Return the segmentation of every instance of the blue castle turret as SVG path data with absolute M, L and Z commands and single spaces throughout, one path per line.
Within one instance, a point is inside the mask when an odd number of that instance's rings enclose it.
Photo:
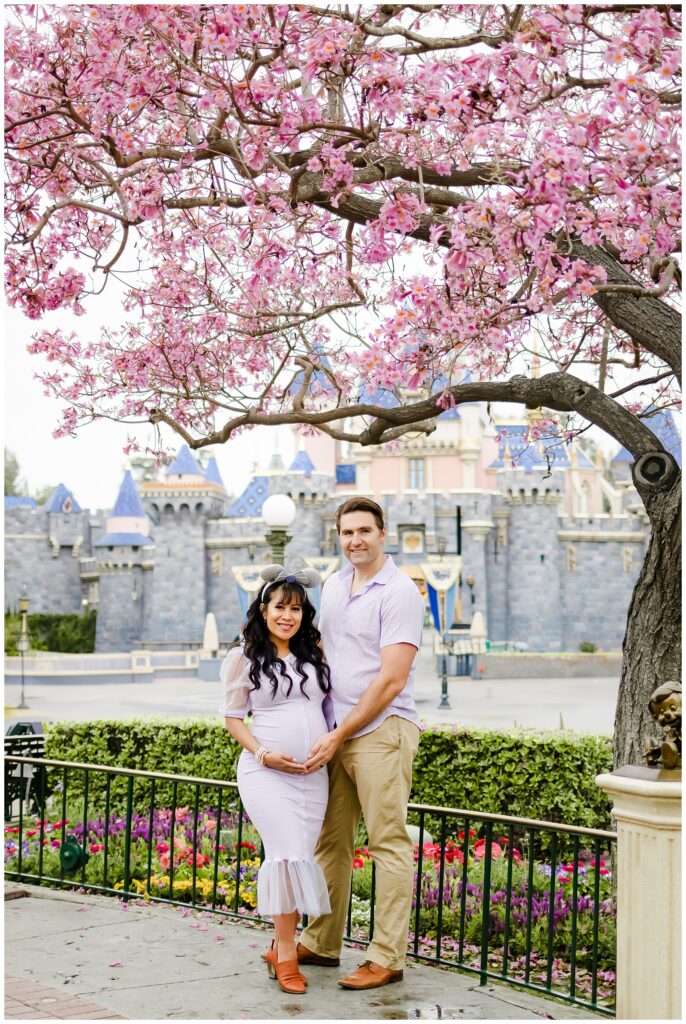
M 140 642 L 146 598 L 146 570 L 153 568 L 152 556 L 154 544 L 150 536 L 150 521 L 143 508 L 130 471 L 126 469 L 114 507 L 106 520 L 106 531 L 93 544 L 99 576 L 99 605 L 96 632 L 96 649 L 103 652 L 132 650 Z
M 176 458 L 167 468 L 162 481 L 147 481 L 141 485 L 142 503 L 153 525 L 156 546 L 155 557 L 154 588 L 145 609 L 142 638 L 146 642 L 170 642 L 201 643 L 208 604 L 208 563 L 211 553 L 206 544 L 207 521 L 221 518 L 230 502 L 215 459 L 211 456 L 205 473 L 189 448 L 185 443 L 180 448 Z M 181 610 L 179 596 L 183 594 Z
M 19 596 L 25 584 L 29 592 L 32 612 L 80 613 L 82 608 L 82 580 L 80 576 L 80 565 L 89 547 L 90 539 L 89 517 L 85 514 L 71 490 L 61 482 L 53 491 L 43 505 L 38 506 L 35 500 L 24 497 L 5 497 L 5 608 L 16 608 Z

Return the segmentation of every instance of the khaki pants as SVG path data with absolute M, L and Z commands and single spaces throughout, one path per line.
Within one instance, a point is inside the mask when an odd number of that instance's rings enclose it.
M 358 825 L 362 812 L 369 837 L 368 847 L 376 867 L 376 894 L 373 939 L 367 951 L 367 958 L 389 969 L 402 969 L 405 960 L 413 881 L 413 843 L 406 831 L 407 806 L 411 786 L 412 764 L 419 743 L 419 730 L 412 723 L 398 716 L 391 716 L 372 732 L 343 743 L 329 764 L 329 802 L 314 856 L 325 874 L 332 912 L 313 919 L 302 936 L 302 942 L 309 949 L 323 956 L 336 957 L 340 955 L 350 893 L 351 871 Z

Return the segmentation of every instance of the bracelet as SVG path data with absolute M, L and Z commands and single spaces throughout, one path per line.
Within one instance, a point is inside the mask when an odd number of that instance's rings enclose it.
M 264 762 L 266 755 L 270 752 L 263 746 L 259 746 L 255 752 L 254 756 L 257 762 L 260 766 L 264 766 Z

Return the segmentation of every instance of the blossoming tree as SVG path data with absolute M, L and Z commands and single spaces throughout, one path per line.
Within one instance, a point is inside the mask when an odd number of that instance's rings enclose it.
M 50 391 L 66 400 L 62 434 L 98 417 L 167 424 L 194 448 L 219 443 L 254 424 L 300 423 L 364 445 L 382 444 L 410 430 L 428 431 L 445 405 L 475 400 L 521 403 L 546 410 L 545 430 L 564 414 L 567 431 L 596 423 L 636 457 L 635 480 L 652 525 L 652 539 L 630 608 L 616 730 L 617 762 L 640 762 L 648 692 L 679 671 L 679 469 L 650 428 L 650 413 L 676 402 L 680 364 L 679 267 L 679 9 L 677 5 L 186 5 L 66 5 L 46 7 L 19 5 L 8 14 L 6 37 L 7 284 L 9 299 L 35 321 L 54 308 L 80 311 L 116 278 L 125 286 L 123 323 L 96 338 L 43 329 L 30 346 L 56 366 L 42 375 Z M 545 366 L 542 376 L 525 374 L 535 342 Z M 397 397 L 390 407 L 372 397 L 390 391 Z

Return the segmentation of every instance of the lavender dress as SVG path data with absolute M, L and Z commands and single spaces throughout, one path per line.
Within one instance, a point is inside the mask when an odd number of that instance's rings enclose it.
M 314 857 L 314 850 L 322 825 L 328 798 L 328 773 L 326 767 L 306 776 L 293 775 L 258 765 L 253 754 L 244 749 L 239 758 L 237 776 L 240 795 L 248 815 L 260 834 L 265 848 L 265 859 L 258 873 L 258 912 L 266 917 L 298 910 L 300 914 L 319 915 L 330 913 L 330 905 L 324 876 Z M 253 734 L 261 745 L 304 762 L 315 741 L 333 726 L 331 702 L 318 685 L 314 666 L 308 664 L 302 669 L 308 674 L 303 693 L 300 686 L 301 678 L 295 667 L 295 659 L 291 654 L 284 660 L 293 685 L 287 697 L 288 679 L 284 678 L 272 699 L 272 682 L 263 674 L 259 690 L 254 690 L 248 675 L 249 665 L 240 646 L 229 651 L 221 666 L 220 677 L 224 687 L 224 703 L 220 712 L 225 716 L 244 719 L 249 710 L 253 715 Z

